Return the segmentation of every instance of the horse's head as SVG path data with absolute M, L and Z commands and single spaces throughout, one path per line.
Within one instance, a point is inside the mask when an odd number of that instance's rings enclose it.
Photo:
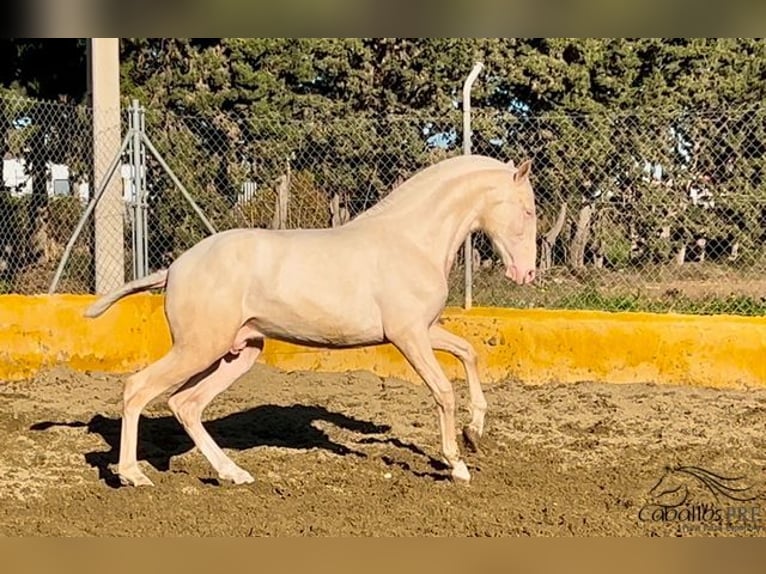
M 531 165 L 532 161 L 528 159 L 520 164 L 517 169 L 509 162 L 511 168 L 510 177 L 503 178 L 503 183 L 489 195 L 489 200 L 479 219 L 479 225 L 486 232 L 503 261 L 506 270 L 505 277 L 521 285 L 534 281 L 537 256 L 536 236 L 537 230 L 537 223 L 534 192 L 530 180 Z

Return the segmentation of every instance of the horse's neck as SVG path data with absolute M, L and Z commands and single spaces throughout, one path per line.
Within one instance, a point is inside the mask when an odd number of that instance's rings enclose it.
M 418 245 L 427 245 L 429 252 L 434 254 L 435 262 L 443 266 L 447 274 L 452 265 L 455 254 L 469 232 L 475 230 L 487 186 L 475 174 L 460 176 L 443 185 L 435 186 L 418 198 L 408 198 L 398 197 L 396 203 L 381 204 L 377 210 L 364 213 L 355 221 L 359 225 L 370 225 L 407 239 Z M 419 193 L 414 188 L 411 193 Z

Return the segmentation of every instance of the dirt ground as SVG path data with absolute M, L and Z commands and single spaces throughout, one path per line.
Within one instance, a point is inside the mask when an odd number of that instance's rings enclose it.
M 208 430 L 236 462 L 256 476 L 253 485 L 220 484 L 161 399 L 152 404 L 141 421 L 139 456 L 155 487 L 119 488 L 111 469 L 118 456 L 122 378 L 55 370 L 28 381 L 0 384 L 0 535 L 127 536 L 249 536 L 302 535 L 424 536 L 662 536 L 689 535 L 762 536 L 766 531 L 766 501 L 763 496 L 766 473 L 766 389 L 727 390 L 657 386 L 653 384 L 619 385 L 592 384 L 528 386 L 513 382 L 485 385 L 489 405 L 487 434 L 478 453 L 464 452 L 473 477 L 471 485 L 453 483 L 440 459 L 437 417 L 425 387 L 362 372 L 344 374 L 282 373 L 260 364 L 211 404 L 204 416 Z M 464 382 L 456 382 L 461 425 L 467 421 L 467 394 Z

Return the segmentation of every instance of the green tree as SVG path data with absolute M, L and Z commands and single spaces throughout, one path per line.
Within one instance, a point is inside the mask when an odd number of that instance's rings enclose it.
M 473 151 L 507 159 L 534 158 L 543 230 L 552 225 L 565 202 L 569 207 L 563 237 L 573 266 L 644 262 L 686 261 L 686 248 L 703 240 L 708 254 L 751 259 L 761 245 L 763 132 L 760 108 L 766 59 L 764 43 L 756 39 L 606 38 L 415 39 L 409 38 L 178 38 L 121 40 L 123 104 L 135 97 L 146 106 L 149 134 L 166 159 L 219 227 L 270 222 L 278 185 L 287 175 L 295 187 L 289 220 L 291 225 L 325 225 L 330 198 L 342 197 L 352 213 L 363 210 L 415 170 L 439 158 L 461 152 L 462 136 L 460 105 L 462 84 L 474 61 L 483 60 L 486 69 L 474 87 Z M 151 185 L 153 261 L 157 264 L 197 240 L 206 232 L 167 178 L 150 159 Z M 0 54 L 11 51 L 20 69 L 3 68 L 2 85 L 25 85 L 31 96 L 49 94 L 56 81 L 31 77 L 47 68 L 31 66 L 37 48 L 12 40 L 0 42 Z M 258 198 L 243 208 L 241 193 L 246 183 L 258 185 Z M 711 194 L 712 202 L 695 201 L 690 192 L 698 186 Z

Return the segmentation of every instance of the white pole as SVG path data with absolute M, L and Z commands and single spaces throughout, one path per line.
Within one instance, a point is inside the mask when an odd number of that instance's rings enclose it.
M 89 75 L 93 115 L 93 155 L 94 167 L 93 190 L 98 189 L 106 177 L 110 162 L 118 152 L 121 144 L 119 50 L 119 38 L 91 38 L 89 42 Z M 120 178 L 112 178 L 108 183 L 101 199 L 95 206 L 95 290 L 97 294 L 102 294 L 121 286 L 125 281 L 123 221 L 124 211 Z
M 471 155 L 471 88 L 483 68 L 482 62 L 476 62 L 473 68 L 465 80 L 463 88 L 463 151 L 464 155 Z M 465 297 L 464 306 L 466 310 L 472 308 L 472 238 L 469 232 L 464 242 L 465 287 Z

